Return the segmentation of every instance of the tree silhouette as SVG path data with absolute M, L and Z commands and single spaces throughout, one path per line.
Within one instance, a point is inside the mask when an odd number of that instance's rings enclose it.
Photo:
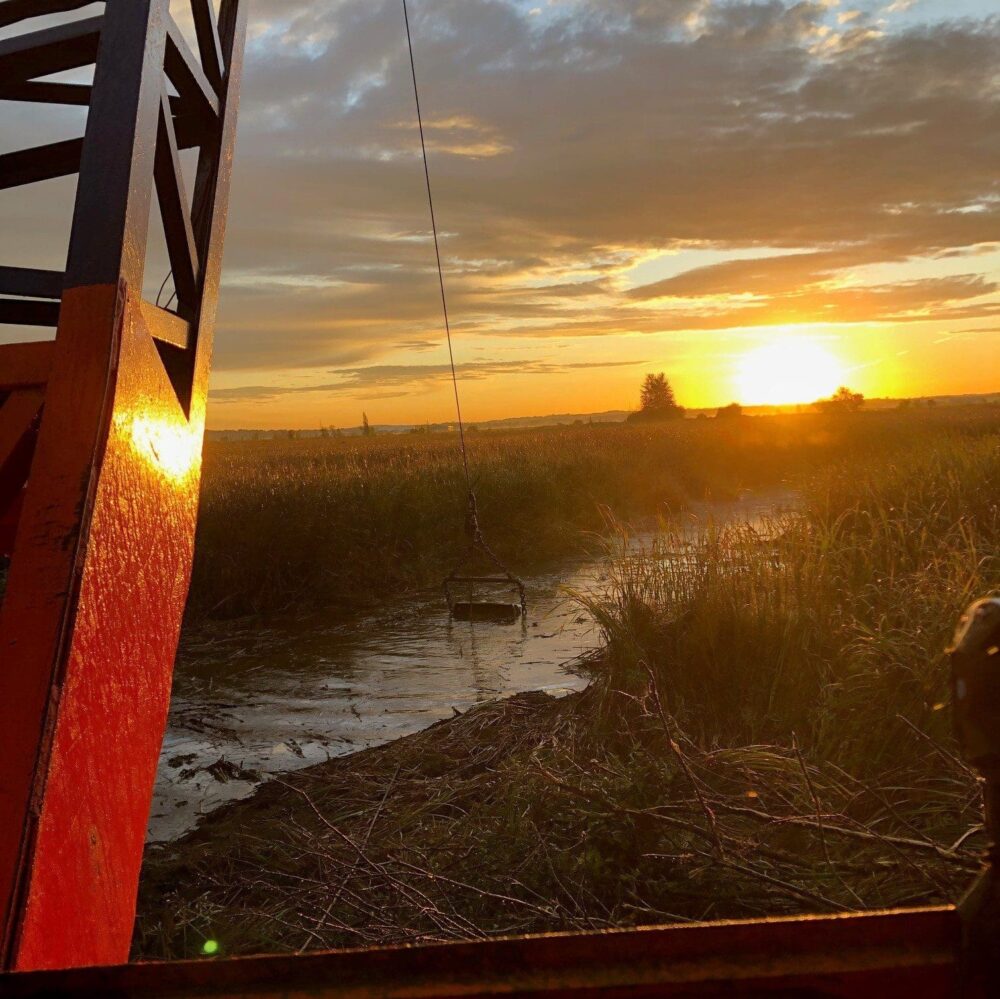
M 665 376 L 662 372 L 658 374 L 647 374 L 641 389 L 640 408 L 644 411 L 674 409 L 677 405 L 673 390 Z
M 646 421 L 679 418 L 683 416 L 685 411 L 677 402 L 672 388 L 664 373 L 655 374 L 651 373 L 645 376 L 640 393 L 640 411 L 631 415 L 630 420 Z
M 736 401 L 718 409 L 716 415 L 717 418 L 730 419 L 742 417 L 743 413 L 743 406 Z
M 855 392 L 842 385 L 830 398 L 821 400 L 816 404 L 820 411 L 828 413 L 846 413 L 858 411 L 864 404 L 865 399 L 862 393 Z

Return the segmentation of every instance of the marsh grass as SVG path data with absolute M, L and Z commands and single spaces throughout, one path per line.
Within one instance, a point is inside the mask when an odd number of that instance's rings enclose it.
M 326 608 L 349 610 L 400 592 L 437 584 L 462 554 L 465 488 L 454 434 L 208 444 L 189 614 L 192 621 Z M 483 527 L 500 555 L 527 573 L 550 557 L 576 551 L 583 533 L 601 528 L 604 508 L 625 520 L 674 514 L 693 500 L 732 498 L 742 491 L 793 487 L 831 463 L 889 454 L 906 443 L 945 433 L 979 436 L 1000 421 L 996 407 L 972 407 L 922 411 L 874 413 L 845 418 L 810 416 L 675 421 L 665 426 L 595 425 L 470 435 L 470 452 Z
M 646 548 L 635 549 L 621 540 L 610 550 L 611 585 L 605 595 L 585 601 L 606 632 L 610 691 L 633 691 L 647 682 L 647 670 L 654 671 L 682 728 L 704 747 L 797 738 L 824 757 L 854 766 L 902 762 L 913 749 L 913 726 L 941 741 L 948 739 L 947 676 L 943 653 L 960 612 L 975 598 L 1000 587 L 1000 436 L 973 439 L 948 438 L 901 449 L 888 460 L 871 458 L 834 467 L 816 476 L 804 489 L 800 511 L 765 520 L 761 525 L 709 526 L 694 535 L 668 527 Z
M 952 901 L 969 884 L 984 844 L 977 780 L 956 756 L 950 733 L 945 650 L 955 620 L 969 599 L 1000 590 L 1000 434 L 938 430 L 918 442 L 901 436 L 892 450 L 858 450 L 803 480 L 800 509 L 758 525 L 711 526 L 695 533 L 669 526 L 644 550 L 620 534 L 609 543 L 609 592 L 587 604 L 602 626 L 607 647 L 590 665 L 594 680 L 585 692 L 559 701 L 530 694 L 488 706 L 382 748 L 312 768 L 266 786 L 255 798 L 218 813 L 182 842 L 148 858 L 135 948 L 138 956 L 178 957 L 196 953 L 204 939 L 220 940 L 226 953 L 478 938 L 492 934 L 802 912 L 837 911 Z

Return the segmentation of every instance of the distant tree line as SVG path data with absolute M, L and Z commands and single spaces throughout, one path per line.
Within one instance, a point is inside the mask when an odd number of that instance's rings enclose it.
M 646 373 L 640 389 L 640 408 L 628 417 L 628 422 L 659 422 L 683 418 L 686 412 L 685 408 L 678 403 L 673 389 L 665 373 Z M 816 401 L 813 406 L 822 413 L 833 414 L 853 413 L 859 411 L 865 403 L 864 395 L 842 385 L 831 397 Z M 744 407 L 735 401 L 716 410 L 716 419 L 735 419 L 744 416 Z

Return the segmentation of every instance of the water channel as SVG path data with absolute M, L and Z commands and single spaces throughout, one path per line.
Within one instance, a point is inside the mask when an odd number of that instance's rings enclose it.
M 430 593 L 351 622 L 314 619 L 281 626 L 251 625 L 184 639 L 177 667 L 168 728 L 160 759 L 148 837 L 153 842 L 173 839 L 196 825 L 201 816 L 224 803 L 251 794 L 261 780 L 408 735 L 479 703 L 531 690 L 544 690 L 556 696 L 585 687 L 587 680 L 572 662 L 600 645 L 599 628 L 567 591 L 601 592 L 608 576 L 602 557 L 572 559 L 527 579 L 529 615 L 524 623 L 504 626 L 450 622 L 439 593 Z M 757 520 L 788 502 L 786 497 L 748 497 L 736 503 L 699 505 L 689 517 L 692 532 L 709 518 L 719 522 L 738 519 Z

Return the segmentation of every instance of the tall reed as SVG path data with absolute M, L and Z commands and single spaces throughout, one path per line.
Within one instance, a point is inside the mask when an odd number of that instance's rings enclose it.
M 215 443 L 208 446 L 190 607 L 192 619 L 272 613 L 295 608 L 349 608 L 396 591 L 435 584 L 462 553 L 465 488 L 454 435 Z M 906 444 L 947 432 L 976 437 L 1000 425 L 1000 410 L 988 406 L 938 410 L 874 413 L 839 419 L 811 416 L 677 421 L 665 426 L 598 425 L 470 435 L 470 450 L 483 525 L 498 552 L 527 570 L 549 556 L 575 550 L 582 532 L 599 528 L 604 507 L 623 519 L 670 514 L 694 499 L 731 497 L 743 490 L 796 488 L 816 471 L 837 462 L 891 455 Z
M 706 526 L 694 534 L 679 525 L 670 526 L 648 546 L 637 548 L 620 537 L 612 551 L 610 592 L 587 601 L 604 629 L 609 649 L 604 683 L 609 692 L 631 692 L 647 683 L 646 670 L 654 671 L 683 730 L 705 749 L 770 741 L 788 745 L 793 735 L 818 756 L 863 774 L 906 765 L 917 740 L 949 741 L 945 649 L 960 612 L 975 598 L 1000 590 L 1000 435 L 971 439 L 947 435 L 936 441 L 904 448 L 888 460 L 878 456 L 834 466 L 805 485 L 799 511 L 752 525 Z

